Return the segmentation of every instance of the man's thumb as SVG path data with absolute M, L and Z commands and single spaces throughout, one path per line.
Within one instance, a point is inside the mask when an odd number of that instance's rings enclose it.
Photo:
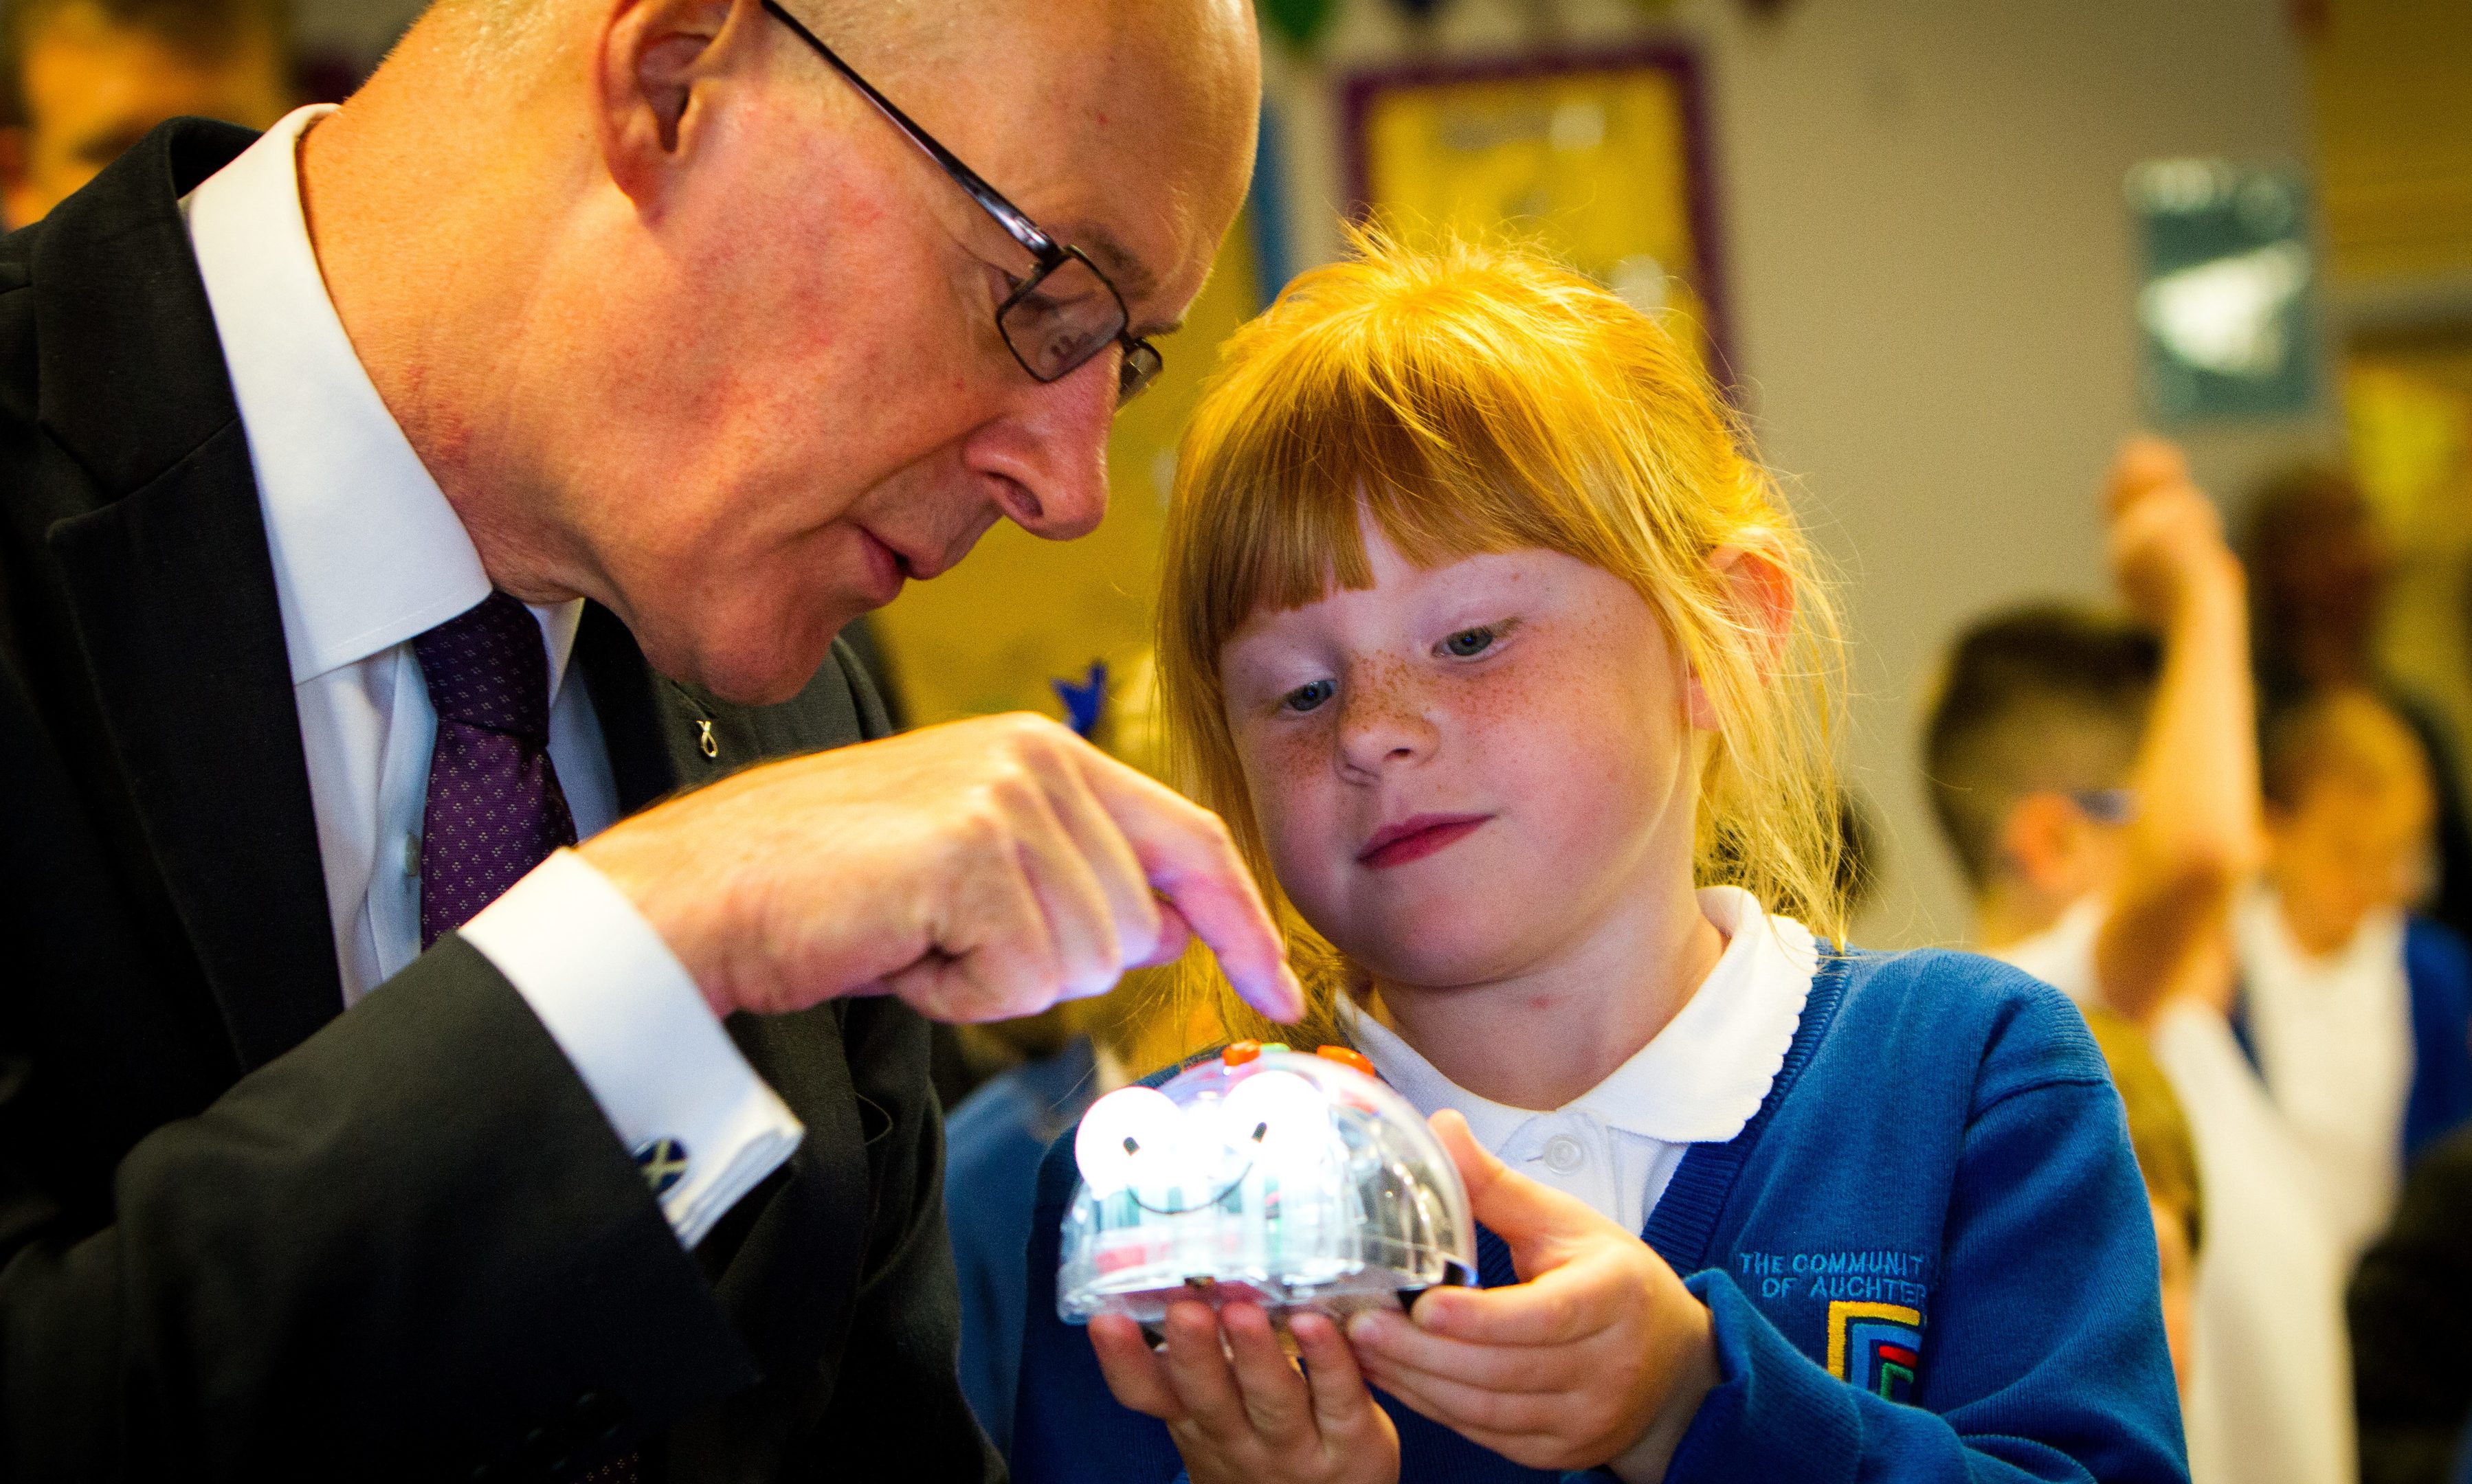
M 1523 1281 L 1559 1263 L 1554 1255 L 1559 1240 L 1603 1219 L 1586 1204 L 1519 1174 L 1480 1144 L 1462 1115 L 1447 1108 L 1433 1115 L 1429 1124 L 1452 1157 L 1468 1190 L 1472 1215 L 1508 1244 Z

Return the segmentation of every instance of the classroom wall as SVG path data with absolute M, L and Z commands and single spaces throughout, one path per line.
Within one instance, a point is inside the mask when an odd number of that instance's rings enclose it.
M 426 6 L 427 0 L 294 0 L 294 16 L 298 43 L 304 57 L 341 59 L 363 70 L 372 66 Z
M 1984 5 L 1968 0 L 1786 0 L 1771 18 L 1740 0 L 1683 0 L 1668 9 L 1624 0 L 1455 0 L 1432 33 L 1415 35 L 1387 0 L 1346 0 L 1319 62 L 1272 50 L 1272 94 L 1290 128 L 1299 256 L 1327 255 L 1339 181 L 1331 82 L 1350 67 L 1410 59 L 1679 35 L 1703 49 L 1736 373 L 1763 448 L 1841 572 L 1847 630 L 1855 638 L 1850 771 L 1886 824 L 1881 890 L 1860 931 L 1874 946 L 1957 940 L 1965 929 L 1963 899 L 1930 820 L 1915 766 L 1917 723 L 1939 650 L 1960 624 L 1987 607 L 2032 596 L 2104 592 L 2095 489 L 2111 448 L 2138 421 L 2133 240 L 2121 188 L 2126 170 L 2145 157 L 2199 153 L 2305 164 L 2311 148 L 2302 47 L 2286 0 L 2080 0 L 2069 5 Z M 2199 474 L 2225 496 L 2304 449 L 2334 447 L 2335 418 L 2324 412 L 2297 422 L 2190 433 Z

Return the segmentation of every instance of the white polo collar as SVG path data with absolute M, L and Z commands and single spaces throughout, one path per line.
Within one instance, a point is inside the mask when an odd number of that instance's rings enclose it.
M 1747 891 L 1721 885 L 1698 892 L 1701 913 L 1729 939 L 1717 966 L 1667 1026 L 1604 1081 L 1566 1106 L 1594 1115 L 1610 1128 L 1669 1144 L 1728 1142 L 1737 1136 L 1765 1100 L 1793 1041 L 1818 968 L 1817 944 L 1807 928 L 1793 919 L 1769 914 Z M 1540 1112 L 1495 1103 L 1459 1087 L 1389 1028 L 1343 1001 L 1341 1018 L 1352 1042 L 1401 1095 L 1427 1116 L 1447 1106 L 1463 1114 L 1479 1142 L 1497 1151 Z
M 305 220 L 297 172 L 298 141 L 333 106 L 312 106 L 291 114 L 181 202 L 249 442 L 272 558 L 294 684 L 366 660 L 471 608 L 488 596 L 492 584 L 460 519 L 392 417 L 364 368 L 326 292 Z M 532 610 L 542 623 L 556 695 L 582 610 L 579 601 Z

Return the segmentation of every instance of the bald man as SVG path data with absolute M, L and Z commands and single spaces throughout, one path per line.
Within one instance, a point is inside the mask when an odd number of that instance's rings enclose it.
M 13 1477 L 982 1478 L 996 1468 L 961 1400 L 924 1025 L 1028 1013 L 1203 941 L 1266 1010 L 1298 1004 L 1263 906 L 1216 820 L 1041 721 L 1001 718 L 892 739 L 839 629 L 960 559 L 998 519 L 1067 540 L 1103 516 L 1106 429 L 1199 286 L 1247 180 L 1259 62 L 1240 0 L 446 0 L 343 110 L 297 112 L 263 136 L 192 120 L 164 127 L 37 225 L 0 244 L 0 1472 Z

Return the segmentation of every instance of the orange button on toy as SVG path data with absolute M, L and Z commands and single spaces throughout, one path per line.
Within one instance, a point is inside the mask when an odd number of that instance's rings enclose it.
M 1335 1045 L 1326 1045 L 1317 1048 L 1317 1054 L 1350 1068 L 1368 1076 L 1378 1076 L 1377 1071 L 1367 1058 L 1352 1048 Z
M 1223 1051 L 1223 1064 L 1228 1067 L 1242 1066 L 1255 1061 L 1261 1055 L 1262 1048 L 1259 1043 L 1251 1041 L 1240 1041 L 1227 1046 Z

